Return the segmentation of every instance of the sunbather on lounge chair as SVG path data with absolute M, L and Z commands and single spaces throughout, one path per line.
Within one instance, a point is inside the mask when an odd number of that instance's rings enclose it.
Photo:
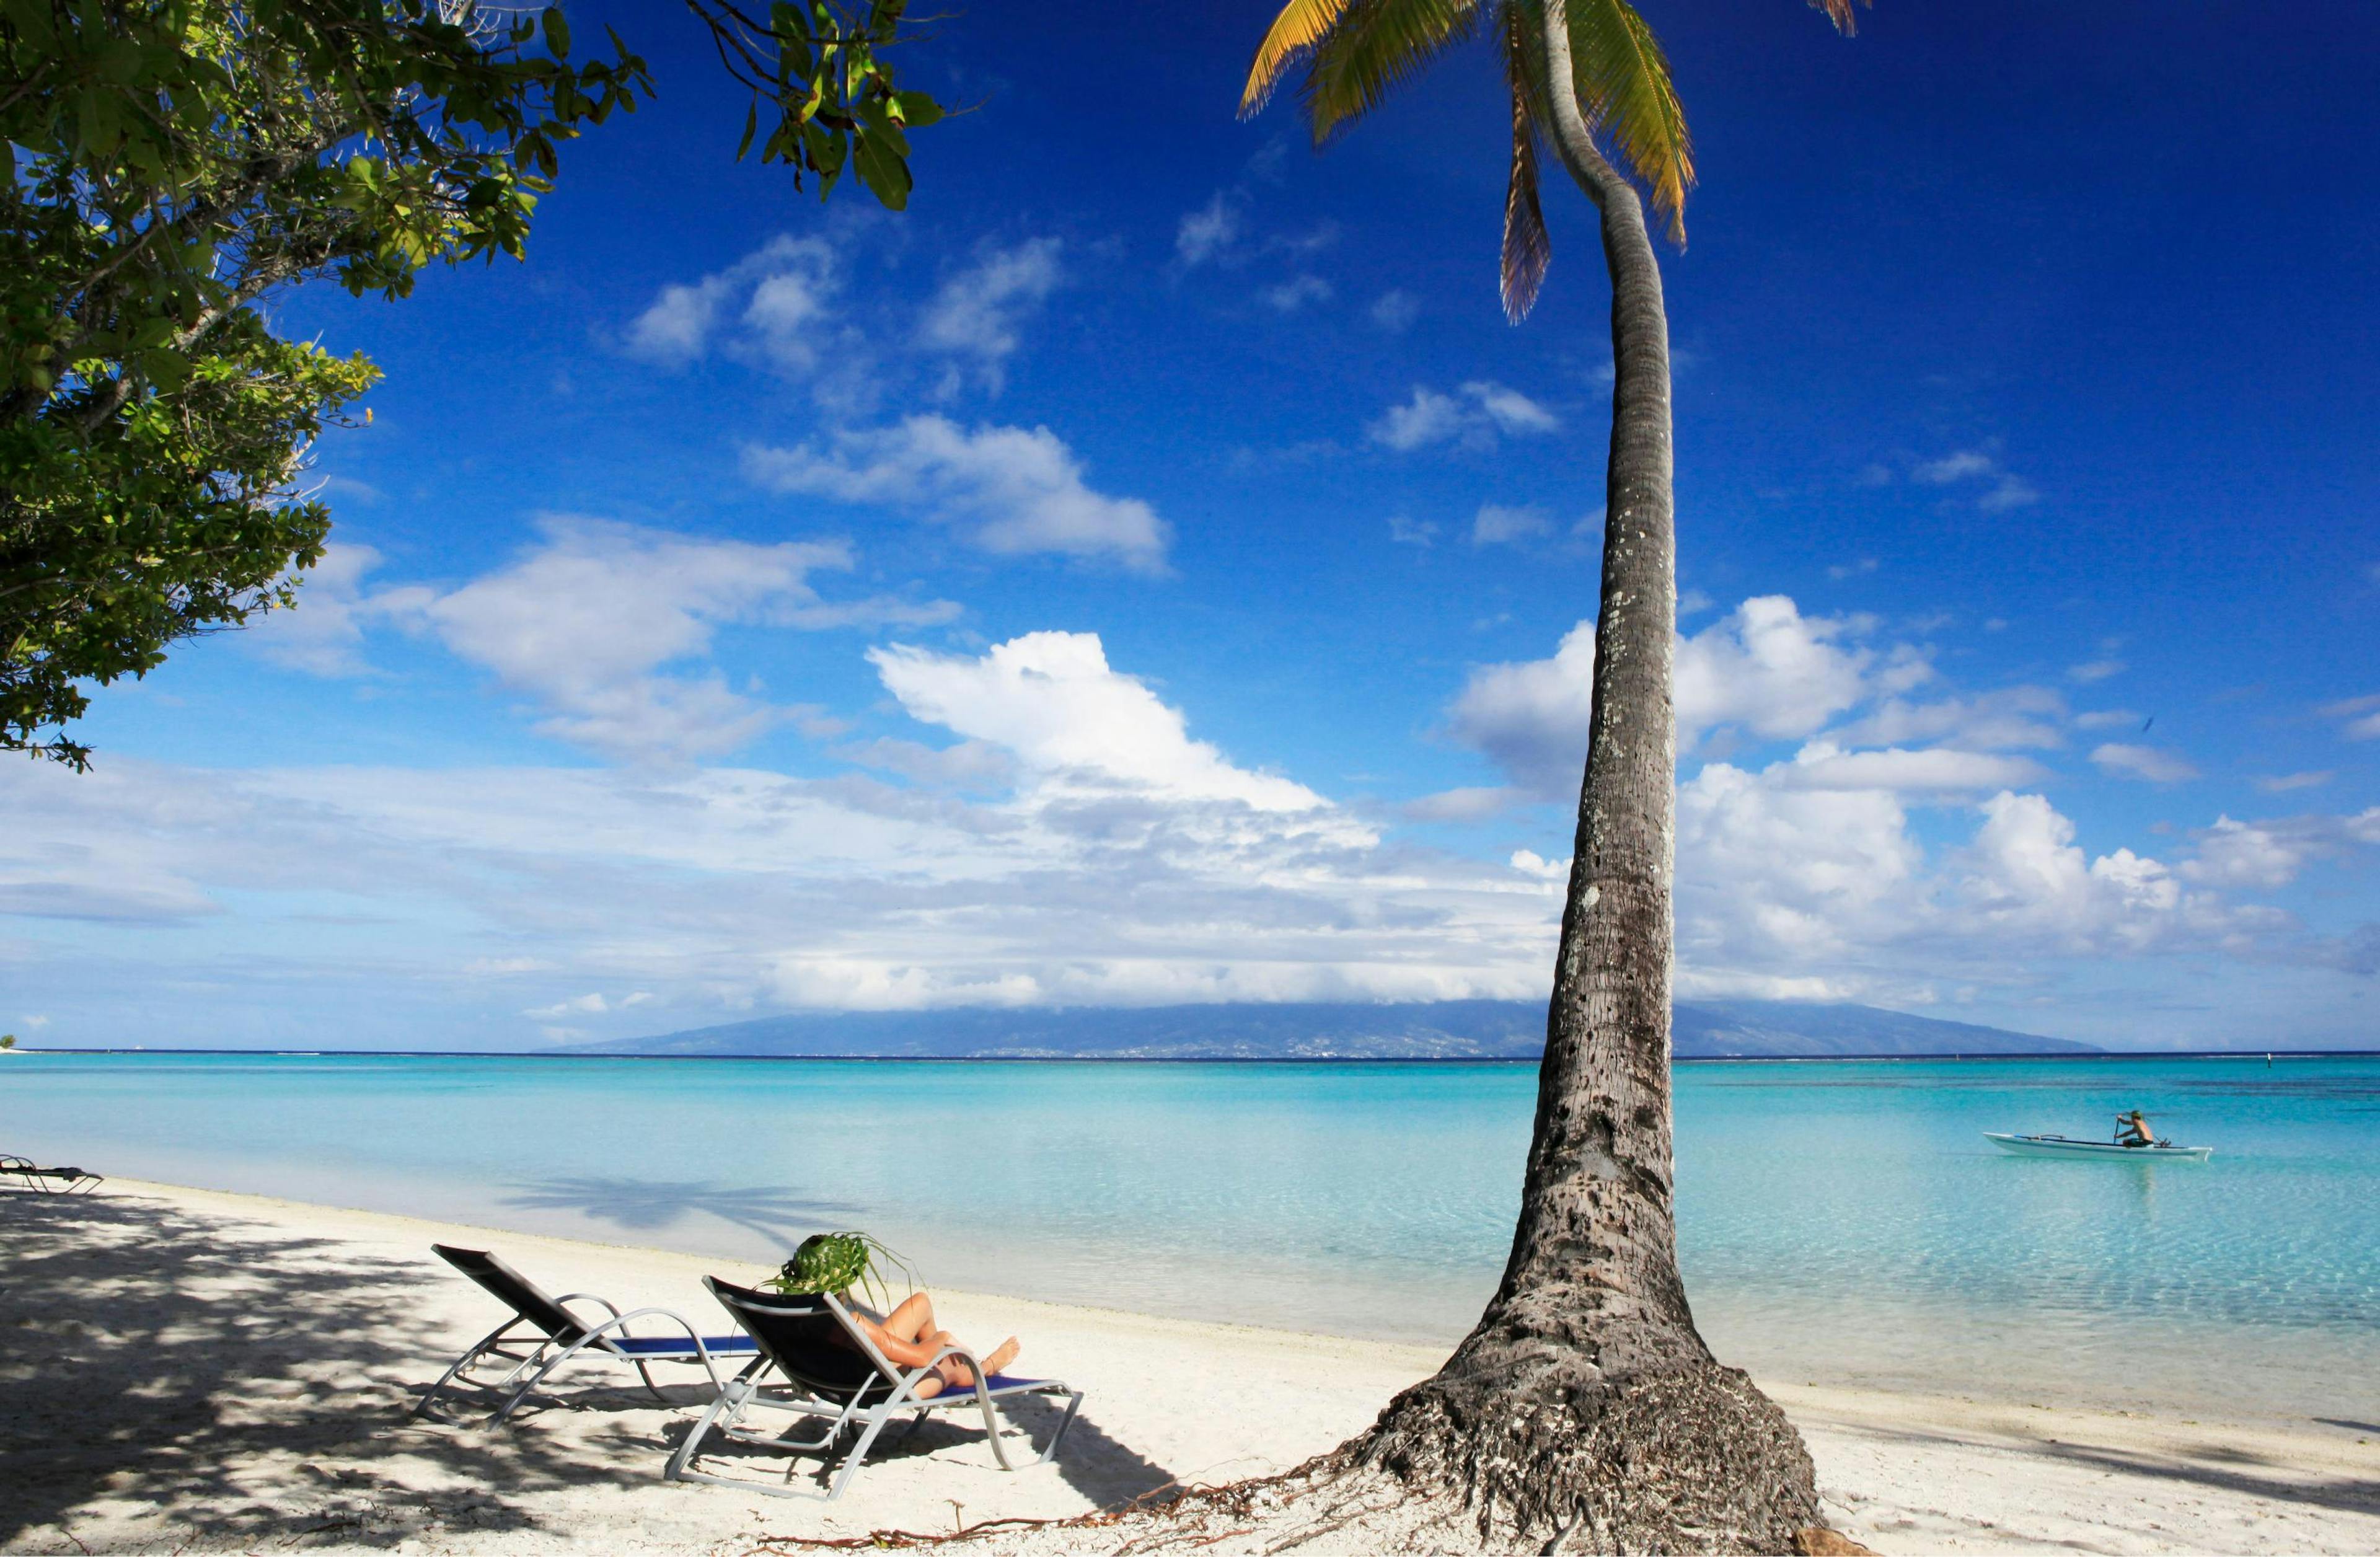
M 856 1234 L 817 1234 L 804 1240 L 770 1285 L 783 1294 L 832 1293 L 887 1359 L 905 1369 L 933 1365 L 939 1377 L 923 1380 L 911 1391 L 917 1399 L 931 1398 L 944 1387 L 971 1388 L 975 1374 L 962 1356 L 936 1357 L 940 1352 L 963 1344 L 937 1325 L 929 1295 L 915 1291 L 888 1313 L 880 1313 L 856 1299 L 849 1289 L 868 1280 L 870 1241 Z M 1020 1355 L 1020 1343 L 1013 1335 L 982 1359 L 988 1373 L 1000 1373 Z
M 865 1332 L 888 1359 L 909 1369 L 928 1365 L 942 1349 L 961 1344 L 951 1332 L 938 1329 L 929 1295 L 916 1291 L 884 1316 L 849 1299 L 848 1294 L 839 1294 Z M 976 1375 L 962 1357 L 949 1356 L 934 1365 L 939 1378 L 921 1381 L 913 1392 L 918 1398 L 930 1398 L 944 1387 L 971 1388 Z M 1001 1374 L 1018 1356 L 1022 1346 L 1013 1335 L 982 1358 L 988 1372 Z

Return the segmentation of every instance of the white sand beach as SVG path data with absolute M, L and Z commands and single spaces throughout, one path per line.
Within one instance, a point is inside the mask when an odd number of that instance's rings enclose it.
M 1220 1483 L 1285 1470 L 1363 1428 L 1392 1393 L 1437 1366 L 1432 1348 L 1205 1324 L 959 1293 L 936 1293 L 944 1322 L 968 1342 L 1024 1338 L 1019 1374 L 1062 1377 L 1089 1395 L 1056 1466 L 1003 1474 L 963 1416 L 885 1446 L 835 1504 L 661 1480 L 661 1466 L 709 1397 L 691 1368 L 660 1406 L 625 1372 L 592 1364 L 557 1379 L 557 1398 L 494 1431 L 406 1419 L 410 1402 L 501 1310 L 428 1253 L 431 1241 L 494 1247 L 549 1290 L 598 1292 L 626 1308 L 657 1303 L 725 1330 L 697 1277 L 761 1275 L 715 1260 L 120 1180 L 92 1197 L 0 1195 L 0 1549 L 11 1553 L 354 1551 L 435 1553 L 750 1552 L 770 1538 L 865 1538 L 874 1531 L 944 1532 L 985 1520 L 1081 1515 L 1178 1484 Z M 2380 1551 L 2380 1425 L 2344 1421 L 2282 1429 L 1993 1404 L 1982 1381 L 1944 1381 L 1940 1395 L 1886 1394 L 1762 1380 L 1807 1435 L 1833 1524 L 1879 1552 L 2369 1552 Z M 1112 1532 L 1079 1526 L 1003 1531 L 959 1551 L 1106 1552 L 1121 1545 Z M 816 1490 L 820 1461 L 737 1452 L 710 1458 L 710 1469 Z M 1055 1414 L 1028 1404 L 1014 1424 L 1044 1440 Z

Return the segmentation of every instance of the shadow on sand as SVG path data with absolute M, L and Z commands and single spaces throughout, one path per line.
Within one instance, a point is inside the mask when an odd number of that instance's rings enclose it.
M 0 1198 L 0 1551 L 73 1551 L 103 1530 L 160 1550 L 312 1539 L 380 1546 L 435 1535 L 545 1527 L 564 1489 L 619 1489 L 606 1518 L 632 1532 L 646 1516 L 721 1539 L 749 1514 L 731 1494 L 661 1483 L 661 1464 L 709 1395 L 701 1386 L 669 1389 L 669 1410 L 655 1410 L 629 1373 L 587 1368 L 516 1430 L 474 1431 L 406 1421 L 408 1407 L 466 1338 L 454 1322 L 452 1275 L 434 1264 L 244 1219 L 141 1198 Z M 1114 1504 L 1168 1482 L 1170 1475 L 1080 1419 L 1070 1435 L 1059 1474 L 1094 1503 Z M 931 1424 L 884 1452 L 888 1461 L 944 1450 L 990 1463 L 979 1431 Z M 1055 1420 L 1026 1406 L 1010 1419 L 1043 1443 Z M 794 1213 L 782 1204 L 736 1201 L 757 1219 Z

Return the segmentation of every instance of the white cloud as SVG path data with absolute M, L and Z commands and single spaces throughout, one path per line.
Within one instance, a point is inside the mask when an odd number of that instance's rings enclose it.
M 1987 513 L 2006 512 L 2037 503 L 2042 494 L 2031 481 L 2004 468 L 1994 453 L 1986 449 L 1970 449 L 1915 463 L 1909 468 L 1912 479 L 1919 483 L 1940 487 L 1982 487 L 1973 499 L 1974 507 Z M 1890 480 L 1890 473 L 1882 467 L 1870 467 L 1864 484 L 1882 484 Z
M 2318 712 L 2325 716 L 2342 721 L 2341 732 L 2347 738 L 2359 740 L 2380 738 L 2380 693 L 2344 699 L 2323 706 Z
M 2183 782 L 2199 776 L 2198 770 L 2180 756 L 2168 749 L 2137 744 L 2109 743 L 2095 747 L 2089 754 L 2091 762 L 2114 776 L 2133 778 L 2162 785 Z
M 2059 725 L 2067 712 L 2063 698 L 2053 689 L 2027 685 L 1922 702 L 1888 697 L 1862 718 L 1836 732 L 1840 739 L 1852 746 L 1893 746 L 1919 742 L 1937 743 L 1963 749 L 2053 748 L 2064 744 Z
M 2046 773 L 2038 764 L 2027 759 L 1950 748 L 1847 750 L 1828 740 L 1806 744 L 1790 762 L 1769 770 L 1771 781 L 1788 789 L 1871 790 L 1902 794 L 1927 792 L 1971 792 L 2038 783 Z
M 1235 243 L 1245 226 L 1241 201 L 1228 191 L 1218 191 L 1207 205 L 1182 217 L 1176 236 L 1176 253 L 1183 265 L 1196 267 L 1226 253 Z
M 2268 793 L 2281 793 L 2326 785 L 2337 776 L 2334 770 L 2322 770 L 2275 775 L 2256 775 L 2250 781 L 2260 790 Z
M 742 622 L 812 630 L 846 626 L 920 625 L 949 619 L 958 608 L 946 602 L 915 602 L 880 597 L 844 602 L 822 600 L 809 581 L 813 572 L 848 570 L 850 549 L 840 541 L 761 544 L 685 536 L 586 519 L 552 518 L 543 523 L 544 540 L 506 567 L 449 591 L 416 586 L 380 591 L 366 602 L 380 616 L 431 632 L 450 650 L 536 699 L 544 712 L 538 732 L 617 757 L 698 758 L 724 753 L 801 712 L 731 689 L 718 669 L 670 675 L 664 667 L 707 657 L 717 626 Z
M 1368 316 L 1375 325 L 1392 334 L 1399 334 L 1411 326 L 1420 315 L 1419 300 L 1402 289 L 1392 289 L 1380 295 L 1368 309 Z
M 1298 311 L 1308 304 L 1329 301 L 1334 295 L 1334 289 L 1330 282 L 1318 276 L 1301 273 L 1286 281 L 1264 289 L 1260 294 L 1264 301 L 1277 311 L 1290 313 Z
M 1048 429 L 980 424 L 970 431 L 941 416 L 920 414 L 887 429 L 841 431 L 827 445 L 806 444 L 791 448 L 747 447 L 743 466 L 750 478 L 776 491 L 820 495 L 851 504 L 916 506 L 929 517 L 959 527 L 972 544 L 997 554 L 1055 553 L 1113 563 L 1135 572 L 1163 573 L 1171 529 L 1145 501 L 1099 493 L 1086 483 L 1081 464 L 1065 443 Z
M 1552 527 L 1550 515 L 1541 507 L 1484 504 L 1475 516 L 1471 538 L 1475 546 L 1513 542 L 1549 534 Z
M 1184 715 L 1163 703 L 1142 681 L 1111 669 L 1097 634 L 1043 631 L 995 645 L 979 657 L 946 656 L 903 645 L 868 651 L 885 685 L 912 717 L 1008 749 L 1030 772 L 1058 781 L 1101 784 L 1169 798 L 1236 802 L 1262 811 L 1313 810 L 1327 806 L 1321 796 L 1289 780 L 1236 767 L 1210 744 L 1188 738 Z
M 1439 532 L 1439 526 L 1430 522 L 1415 520 L 1404 515 L 1390 516 L 1388 523 L 1392 542 L 1424 548 L 1432 545 Z
M 947 278 L 927 308 L 917 331 L 917 340 L 924 349 L 973 359 L 987 387 L 995 392 L 1001 387 L 1004 363 L 1019 347 L 1021 324 L 1063 282 L 1061 239 L 1046 237 L 1024 241 L 1008 249 L 988 248 L 970 265 Z
M 2093 684 L 2111 678 L 2123 673 L 2128 667 L 2125 662 L 2109 657 L 2079 663 L 2070 667 L 2067 673 L 2070 678 L 2082 684 Z
M 1513 790 L 1500 786 L 1460 787 L 1421 797 L 1400 807 L 1400 812 L 1406 820 L 1427 822 L 1475 822 L 1488 820 L 1505 813 L 1519 797 Z
M 2272 889 L 2285 885 L 2300 872 L 2309 852 L 2301 841 L 2289 839 L 2262 825 L 2236 821 L 2228 816 L 2219 816 L 2214 825 L 2199 835 L 2197 858 L 2183 862 L 2179 869 L 2189 878 L 2222 886 Z
M 664 368 L 679 369 L 698 361 L 724 338 L 734 336 L 749 355 L 789 372 L 804 371 L 818 362 L 821 327 L 842 286 L 834 249 L 822 239 L 781 235 L 742 260 L 695 283 L 666 285 L 627 330 L 621 345 L 629 355 Z
M 369 546 L 334 542 L 327 545 L 317 566 L 300 574 L 297 605 L 256 617 L 241 635 L 246 645 L 275 663 L 320 676 L 361 675 L 370 669 L 361 654 L 368 624 L 376 614 L 363 593 L 363 578 L 382 561 L 381 553 Z
M 1787 596 L 1749 599 L 1726 617 L 1678 643 L 1673 692 L 1682 750 L 1717 726 L 1734 724 L 1767 738 L 1805 737 L 1868 698 L 1907 691 L 1932 674 L 1922 654 L 1905 645 L 1886 652 L 1845 646 L 1856 624 L 1848 618 L 1803 617 Z M 1483 666 L 1473 673 L 1450 712 L 1455 736 L 1497 760 L 1517 781 L 1549 797 L 1572 792 L 1587 744 L 1595 653 L 1593 622 L 1582 622 L 1563 638 L 1551 659 Z
M 1990 474 L 1996 468 L 1996 462 L 1990 456 L 1979 451 L 1963 451 L 1932 460 L 1920 462 L 1912 468 L 1912 478 L 1925 484 L 1946 485 Z
M 2117 709 L 2087 712 L 2074 715 L 2073 724 L 2079 729 L 2089 731 L 2123 727 L 2142 723 L 2143 717 L 2134 711 Z
M 1451 441 L 1469 448 L 1491 447 L 1499 435 L 1520 436 L 1545 434 L 1559 429 L 1560 420 L 1552 412 L 1523 394 L 1493 382 L 1475 381 L 1463 384 L 1454 395 L 1446 395 L 1417 384 L 1407 401 L 1390 407 L 1366 430 L 1371 442 L 1402 452 Z

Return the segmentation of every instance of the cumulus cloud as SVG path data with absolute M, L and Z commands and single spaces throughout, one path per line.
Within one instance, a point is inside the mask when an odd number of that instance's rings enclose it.
M 621 344 L 628 355 L 666 369 L 681 369 L 699 360 L 722 341 L 734 344 L 744 354 L 787 371 L 802 372 L 817 365 L 822 332 L 843 285 L 834 249 L 821 238 L 780 236 L 734 264 L 693 283 L 665 285 L 625 331 Z
M 917 341 L 923 349 L 971 360 L 985 385 L 996 393 L 1002 385 L 1005 361 L 1019 348 L 1022 324 L 1063 281 L 1061 239 L 1044 237 L 1005 248 L 990 247 L 980 251 L 973 262 L 947 278 L 927 307 L 917 327 Z
M 1881 652 L 1852 644 L 1855 624 L 1849 618 L 1805 617 L 1787 596 L 1748 599 L 1732 614 L 1678 643 L 1673 693 L 1682 749 L 1717 727 L 1733 724 L 1767 738 L 1804 737 L 1871 696 L 1906 692 L 1932 675 L 1924 655 L 1905 646 Z M 1490 756 L 1519 782 L 1549 797 L 1573 793 L 1590 724 L 1595 653 L 1595 624 L 1583 621 L 1563 638 L 1551 659 L 1483 666 L 1472 674 L 1450 712 L 1456 737 Z
M 919 415 L 889 428 L 843 431 L 827 442 L 786 448 L 747 447 L 743 457 L 747 476 L 774 491 L 824 496 L 847 504 L 899 505 L 956 528 L 973 544 L 994 554 L 1054 553 L 1106 562 L 1140 573 L 1162 574 L 1172 529 L 1148 504 L 1137 498 L 1111 496 L 1091 489 L 1072 449 L 1048 429 L 979 424 L 971 430 L 938 415 Z
M 819 595 L 810 576 L 851 568 L 851 549 L 842 541 L 757 543 L 689 536 L 584 518 L 556 517 L 541 522 L 542 540 L 507 566 L 455 589 L 413 585 L 366 590 L 362 578 L 377 556 L 363 548 L 346 553 L 310 636 L 265 646 L 289 663 L 327 675 L 357 669 L 364 623 L 387 623 L 432 635 L 455 654 L 494 673 L 505 687 L 528 695 L 540 710 L 537 731 L 617 758 L 698 758 L 729 752 L 777 724 L 809 713 L 732 689 L 718 669 L 669 670 L 708 657 L 718 626 L 743 622 L 807 630 L 844 626 L 916 626 L 949 620 L 959 609 L 949 602 L 915 602 L 881 596 L 832 602 Z
M 2060 727 L 2066 713 L 2065 699 L 2052 688 L 2019 686 L 1968 695 L 1957 695 L 1925 700 L 1887 697 L 1866 714 L 1837 733 L 1846 744 L 1860 746 L 1893 746 L 1925 741 L 1970 750 L 2058 748 L 2065 742 Z
M 1791 762 L 1771 770 L 1773 780 L 1782 787 L 1796 789 L 1875 790 L 1890 793 L 1950 792 L 1965 793 L 2035 783 L 2047 775 L 2044 768 L 2028 759 L 1951 748 L 1847 750 L 1831 741 L 1815 741 L 1802 748 Z
M 1409 400 L 1390 407 L 1366 429 L 1373 443 L 1402 453 L 1450 441 L 1473 450 L 1493 446 L 1499 436 L 1541 435 L 1557 430 L 1561 424 L 1553 412 L 1519 392 L 1490 381 L 1464 383 L 1452 395 L 1415 384 Z
M 1183 216 L 1178 226 L 1175 244 L 1178 260 L 1186 267 L 1196 267 L 1227 253 L 1238 240 L 1245 223 L 1242 200 L 1231 191 L 1218 191 L 1206 205 Z
M 322 676 L 362 675 L 370 669 L 362 655 L 367 630 L 377 614 L 365 593 L 365 577 L 382 562 L 382 553 L 369 546 L 336 542 L 327 545 L 318 564 L 297 577 L 299 586 L 296 605 L 256 617 L 241 635 L 246 646 L 276 663 Z
M 998 644 L 979 656 L 946 656 L 901 644 L 868 651 L 884 684 L 912 717 L 1007 749 L 1030 772 L 1047 778 L 1087 782 L 1172 798 L 1233 801 L 1262 811 L 1314 810 L 1326 807 L 1322 797 L 1303 785 L 1234 766 L 1212 745 L 1188 737 L 1184 715 L 1162 702 L 1144 682 L 1110 667 L 1098 634 L 1044 631 Z
M 620 333 L 616 344 L 625 354 L 667 371 L 679 371 L 717 355 L 795 379 L 820 406 L 841 418 L 865 414 L 893 383 L 924 380 L 923 387 L 946 398 L 971 383 L 995 394 L 1032 318 L 1065 279 L 1061 239 L 1046 237 L 983 247 L 947 274 L 921 310 L 892 302 L 881 286 L 855 286 L 843 247 L 819 237 L 779 236 L 737 262 L 694 282 L 666 285 Z
M 2088 756 L 2095 765 L 2111 775 L 2141 780 L 2160 785 L 2180 783 L 2200 776 L 2197 769 L 2178 754 L 2165 748 L 2138 744 L 2107 743 L 2095 748 Z
M 2260 790 L 2268 793 L 2281 793 L 2327 785 L 2336 775 L 2335 770 L 2300 772 L 2287 774 L 2255 775 L 2251 782 Z

